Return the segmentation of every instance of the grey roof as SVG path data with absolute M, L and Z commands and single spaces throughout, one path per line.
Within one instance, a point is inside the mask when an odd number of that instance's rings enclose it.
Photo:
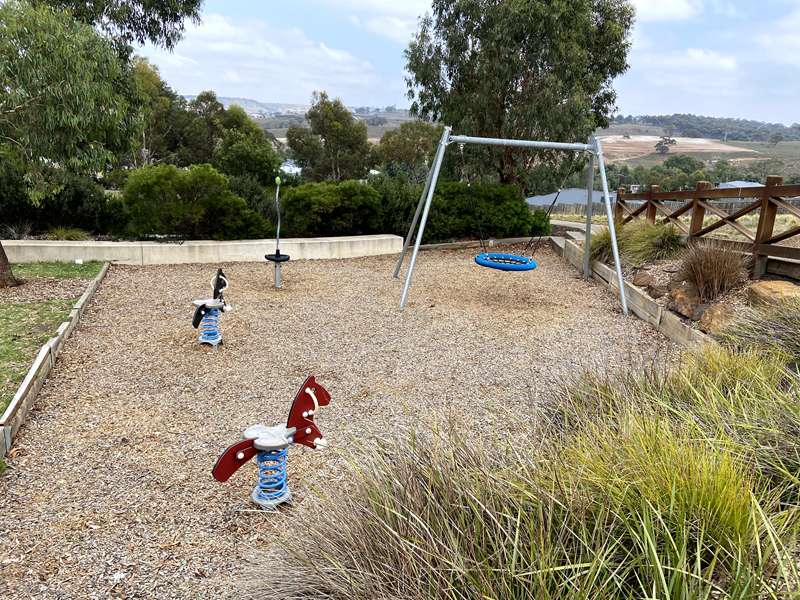
M 564 188 L 558 198 L 558 204 L 585 204 L 587 199 L 587 190 L 580 188 Z M 556 192 L 550 194 L 528 197 L 527 201 L 530 205 L 537 206 L 549 206 L 554 200 Z M 603 202 L 603 192 L 594 190 L 593 197 L 594 202 Z M 616 192 L 611 192 L 610 196 L 613 202 L 616 196 Z
M 763 184 L 756 182 L 737 180 L 732 181 L 719 183 L 717 187 L 720 189 L 731 189 L 735 188 L 758 187 L 764 187 Z

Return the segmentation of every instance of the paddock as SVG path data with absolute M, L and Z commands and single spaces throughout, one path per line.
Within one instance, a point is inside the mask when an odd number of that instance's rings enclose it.
M 528 273 L 507 273 L 479 267 L 469 250 L 425 251 L 416 268 L 413 293 L 404 311 L 396 305 L 403 282 L 391 277 L 396 256 L 321 261 L 293 261 L 284 266 L 282 290 L 272 288 L 272 265 L 251 263 L 222 264 L 231 284 L 224 297 L 234 308 L 220 318 L 224 345 L 215 351 L 199 345 L 191 325 L 192 299 L 208 296 L 209 281 L 219 265 L 113 266 L 66 346 L 18 438 L 0 482 L 0 595 L 7 597 L 234 597 L 255 553 L 273 545 L 295 516 L 325 507 L 315 503 L 314 488 L 336 484 L 361 447 L 406 431 L 459 420 L 465 436 L 512 436 L 503 419 L 508 412 L 532 416 L 565 383 L 585 370 L 613 373 L 619 367 L 668 363 L 678 349 L 642 321 L 622 315 L 616 299 L 546 248 L 537 253 L 538 269 Z M 293 394 L 307 374 L 314 374 L 332 395 L 331 405 L 319 411 L 316 421 L 330 443 L 328 451 L 289 449 L 289 479 L 295 503 L 277 513 L 259 511 L 248 501 L 256 467 L 247 464 L 224 485 L 212 480 L 210 471 L 219 453 L 241 437 L 242 429 L 254 423 L 276 424 L 285 420 Z

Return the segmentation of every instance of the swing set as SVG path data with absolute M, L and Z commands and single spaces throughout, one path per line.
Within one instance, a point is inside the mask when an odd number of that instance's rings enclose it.
M 394 277 L 398 278 L 413 238 L 414 243 L 400 300 L 401 309 L 406 306 L 413 275 L 424 231 L 447 147 L 453 143 L 458 144 L 463 158 L 463 146 L 469 144 L 530 148 L 534 149 L 568 151 L 588 154 L 589 158 L 587 173 L 587 217 L 584 250 L 584 275 L 587 279 L 591 275 L 590 250 L 594 176 L 594 165 L 596 160 L 599 169 L 618 282 L 624 282 L 602 149 L 599 139 L 592 136 L 586 144 L 476 137 L 452 135 L 452 127 L 445 127 L 410 227 L 394 271 Z M 488 268 L 510 272 L 524 272 L 536 270 L 537 266 L 534 256 L 538 246 L 533 247 L 535 238 L 531 238 L 522 254 L 489 252 L 481 235 L 481 252 L 475 258 L 476 264 Z M 629 315 L 624 285 L 619 285 L 620 299 L 624 315 Z M 560 188 L 547 212 L 549 216 L 560 194 Z M 531 255 L 526 255 L 532 249 Z

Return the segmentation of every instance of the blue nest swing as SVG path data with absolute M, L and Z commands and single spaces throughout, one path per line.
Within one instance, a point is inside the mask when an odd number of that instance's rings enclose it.
M 503 271 L 512 271 L 519 272 L 536 270 L 537 264 L 533 257 L 529 257 L 513 254 L 484 252 L 475 256 L 475 263 L 481 266 Z

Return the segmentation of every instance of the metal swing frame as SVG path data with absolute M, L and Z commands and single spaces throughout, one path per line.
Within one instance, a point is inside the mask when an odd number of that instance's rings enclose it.
M 444 130 L 410 227 L 394 271 L 394 277 L 398 278 L 412 239 L 414 244 L 404 283 L 400 301 L 400 309 L 406 306 L 413 276 L 430 208 L 447 148 L 451 144 L 471 144 L 557 150 L 587 153 L 589 157 L 587 173 L 587 215 L 583 262 L 584 278 L 591 278 L 590 244 L 591 236 L 594 174 L 594 164 L 598 166 L 609 227 L 613 254 L 618 282 L 622 309 L 625 315 L 629 314 L 615 227 L 601 142 L 594 135 L 585 143 L 574 143 L 475 137 L 470 136 L 452 135 L 452 127 L 446 126 Z

